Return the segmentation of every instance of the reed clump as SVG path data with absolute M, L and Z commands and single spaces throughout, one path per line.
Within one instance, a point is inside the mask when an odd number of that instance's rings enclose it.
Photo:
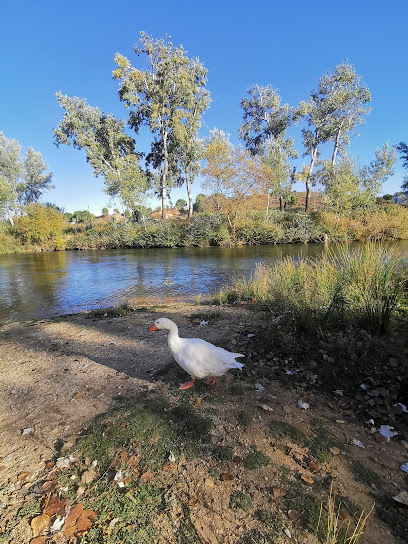
M 321 327 L 330 322 L 336 321 L 345 325 L 355 324 L 378 334 L 384 333 L 389 325 L 400 299 L 403 295 L 407 273 L 397 249 L 378 243 L 366 243 L 363 247 L 351 250 L 347 245 L 340 246 L 317 258 L 301 258 L 287 257 L 270 265 L 258 264 L 255 272 L 249 280 L 237 279 L 230 287 L 223 289 L 219 295 L 219 300 L 245 300 L 260 304 L 294 319 L 295 325 L 306 327 Z

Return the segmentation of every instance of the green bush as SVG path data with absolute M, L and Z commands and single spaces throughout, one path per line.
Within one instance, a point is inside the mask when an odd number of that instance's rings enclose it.
M 61 238 L 64 219 L 63 215 L 52 208 L 39 204 L 30 204 L 22 208 L 22 215 L 16 218 L 11 232 L 17 236 L 24 245 L 39 245 L 46 248 L 52 247 L 52 241 L 56 238 Z

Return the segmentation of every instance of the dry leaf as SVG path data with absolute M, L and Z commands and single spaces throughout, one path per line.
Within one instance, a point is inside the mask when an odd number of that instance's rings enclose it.
M 67 503 L 67 499 L 65 498 L 60 499 L 58 496 L 59 495 L 55 495 L 51 497 L 46 506 L 43 513 L 44 513 L 50 516 L 57 515 L 63 516 L 65 513 L 65 508 Z
M 314 481 L 310 474 L 306 473 L 302 473 L 301 476 L 300 476 L 303 481 L 309 484 L 314 484 Z
M 126 422 L 122 422 L 121 425 L 122 429 L 123 428 L 127 427 L 127 423 Z
M 329 451 L 334 455 L 339 455 L 340 453 L 340 452 L 339 448 L 335 447 L 331 447 L 330 449 L 329 447 Z
M 375 439 L 378 444 L 385 444 L 390 441 L 389 440 L 387 437 L 379 433 L 375 434 Z
M 42 537 L 37 537 L 30 541 L 30 544 L 45 544 L 49 537 L 47 536 L 40 536 Z
M 320 470 L 320 465 L 313 459 L 308 462 L 308 465 L 311 470 L 316 472 Z
M 220 479 L 223 481 L 230 481 L 234 480 L 234 476 L 228 473 L 221 473 L 220 475 Z
M 280 498 L 286 496 L 286 490 L 283 488 L 275 488 L 275 486 L 272 490 L 274 499 L 275 498 Z
M 234 455 L 232 461 L 233 459 L 233 462 L 238 464 L 242 463 L 242 458 L 236 455 Z
M 30 472 L 22 472 L 18 474 L 17 479 L 17 480 L 21 481 L 25 479 L 25 478 L 31 474 Z
M 171 462 L 167 460 L 163 465 L 162 468 L 163 471 L 168 471 L 171 465 Z
M 88 532 L 92 525 L 92 523 L 96 518 L 97 517 L 96 512 L 95 512 L 91 510 L 84 510 L 81 514 L 81 515 L 77 522 L 77 532 L 78 536 L 82 536 Z
M 301 515 L 299 511 L 295 510 L 289 510 L 288 512 L 288 516 L 291 521 L 296 522 L 300 519 Z
M 408 508 L 399 508 L 398 511 L 404 516 L 408 518 Z
M 140 478 L 145 482 L 147 482 L 153 479 L 153 473 L 149 471 L 147 471 L 141 475 Z
M 120 462 L 123 464 L 125 464 L 128 458 L 128 452 L 127 452 L 123 450 L 120 453 Z
M 55 489 L 57 484 L 56 481 L 46 481 L 42 486 L 42 492 L 43 494 L 52 493 Z
M 197 398 L 194 403 L 194 406 L 199 407 L 202 405 L 202 400 L 201 398 Z
M 32 519 L 31 523 L 31 527 L 33 532 L 33 536 L 36 537 L 40 535 L 44 530 L 50 526 L 51 518 L 50 516 L 46 514 L 42 514 L 42 515 L 36 517 Z
M 133 455 L 129 457 L 126 463 L 126 465 L 130 467 L 134 467 L 138 466 L 141 458 L 141 457 L 140 453 L 139 455 Z
M 83 510 L 83 506 L 82 503 L 78 503 L 72 508 L 67 517 L 63 530 L 62 529 L 63 534 L 66 538 L 70 538 L 72 536 L 76 533 L 76 523 L 81 514 Z
M 55 465 L 55 462 L 53 461 L 47 461 L 45 467 L 47 470 L 51 470 Z
M 197 504 L 198 500 L 198 498 L 194 495 L 189 495 L 188 507 L 189 506 L 195 506 Z
M 86 534 L 92 525 L 92 522 L 96 519 L 97 515 L 95 511 L 89 510 L 83 510 L 83 506 L 81 502 L 74 506 L 67 518 L 62 532 L 65 537 L 69 538 L 76 534 L 78 536 L 82 536 Z

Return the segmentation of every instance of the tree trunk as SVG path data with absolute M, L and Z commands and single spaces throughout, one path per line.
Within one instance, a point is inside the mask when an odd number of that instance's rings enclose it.
M 161 185 L 162 197 L 162 212 L 161 217 L 164 222 L 167 218 L 167 180 L 168 166 L 168 162 L 165 158 L 164 163 Z
M 167 218 L 167 184 L 168 164 L 167 141 L 167 135 L 164 131 L 162 134 L 162 139 L 164 156 L 164 160 L 162 176 L 161 184 L 162 200 L 162 212 L 161 217 L 164 222 Z
M 305 183 L 306 187 L 305 214 L 309 211 L 311 196 L 310 181 L 315 161 L 317 154 L 317 147 L 314 147 L 312 153 L 311 157 L 311 161 L 308 173 L 306 179 Z
M 270 195 L 268 190 L 267 195 L 267 201 L 266 212 L 265 216 L 267 220 L 269 217 L 269 213 L 270 199 Z
M 188 218 L 191 219 L 193 212 L 193 203 L 191 191 L 191 187 L 190 168 L 186 166 L 185 173 L 187 190 L 188 200 Z
M 336 138 L 332 156 L 332 165 L 335 166 L 336 162 L 336 157 L 338 152 L 340 139 L 341 131 L 342 130 L 339 130 L 336 136 Z
M 279 199 L 279 208 L 282 213 L 284 210 L 284 201 L 282 196 L 280 196 Z

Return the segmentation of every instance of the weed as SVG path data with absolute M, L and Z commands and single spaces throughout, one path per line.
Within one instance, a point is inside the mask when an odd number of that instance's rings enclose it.
M 236 491 L 230 495 L 230 508 L 235 509 L 241 509 L 245 511 L 250 510 L 253 506 L 253 502 L 252 498 L 248 493 Z
M 125 494 L 121 493 L 117 487 L 111 485 L 105 480 L 98 480 L 92 491 L 92 496 L 83 501 L 85 508 L 93 509 L 98 512 L 98 517 L 94 525 L 82 541 L 85 544 L 97 544 L 104 542 L 131 544 L 149 544 L 154 541 L 155 533 L 153 526 L 154 519 L 164 509 L 164 491 L 153 485 L 144 485 L 131 491 L 132 500 Z M 118 520 L 112 528 L 109 523 L 114 519 Z
M 211 419 L 202 416 L 194 411 L 193 407 L 186 405 L 181 405 L 172 409 L 170 413 L 171 417 L 183 431 L 187 436 L 194 440 L 210 441 L 209 434 L 213 427 L 213 423 Z
M 235 381 L 231 383 L 229 387 L 229 394 L 231 395 L 238 396 L 242 396 L 244 393 L 244 389 L 241 383 L 236 381 Z
M 243 460 L 243 464 L 245 468 L 252 470 L 259 468 L 263 466 L 267 466 L 271 464 L 271 460 L 270 457 L 256 450 L 252 451 Z
M 282 440 L 287 437 L 294 443 L 302 445 L 307 445 L 308 441 L 306 435 L 301 431 L 295 427 L 285 422 L 281 421 L 275 421 L 271 420 L 268 425 L 274 437 L 278 440 Z
M 357 461 L 354 461 L 351 465 L 351 470 L 353 474 L 355 480 L 363 484 L 369 488 L 374 489 L 381 489 L 383 484 L 380 476 L 374 471 L 368 467 Z
M 214 447 L 212 453 L 215 458 L 223 462 L 229 462 L 232 460 L 233 456 L 233 448 L 228 446 L 223 446 L 219 445 Z
M 124 316 L 134 310 L 126 302 L 119 305 L 111 307 L 105 308 L 101 308 L 92 310 L 87 314 L 89 318 L 93 318 L 110 317 L 108 318 Z
M 178 533 L 178 544 L 196 544 L 199 540 L 197 533 L 193 524 L 191 520 L 189 507 L 183 506 L 183 513 L 184 515 Z
M 327 428 L 323 420 L 315 418 L 311 422 L 312 428 L 315 434 L 310 443 L 309 452 L 315 459 L 322 463 L 330 461 L 332 457 L 330 450 L 331 447 L 336 447 L 343 446 L 336 439 L 332 432 Z
M 237 420 L 239 424 L 240 425 L 244 428 L 246 428 L 250 426 L 253 422 L 253 415 L 247 412 L 241 411 L 237 413 Z

